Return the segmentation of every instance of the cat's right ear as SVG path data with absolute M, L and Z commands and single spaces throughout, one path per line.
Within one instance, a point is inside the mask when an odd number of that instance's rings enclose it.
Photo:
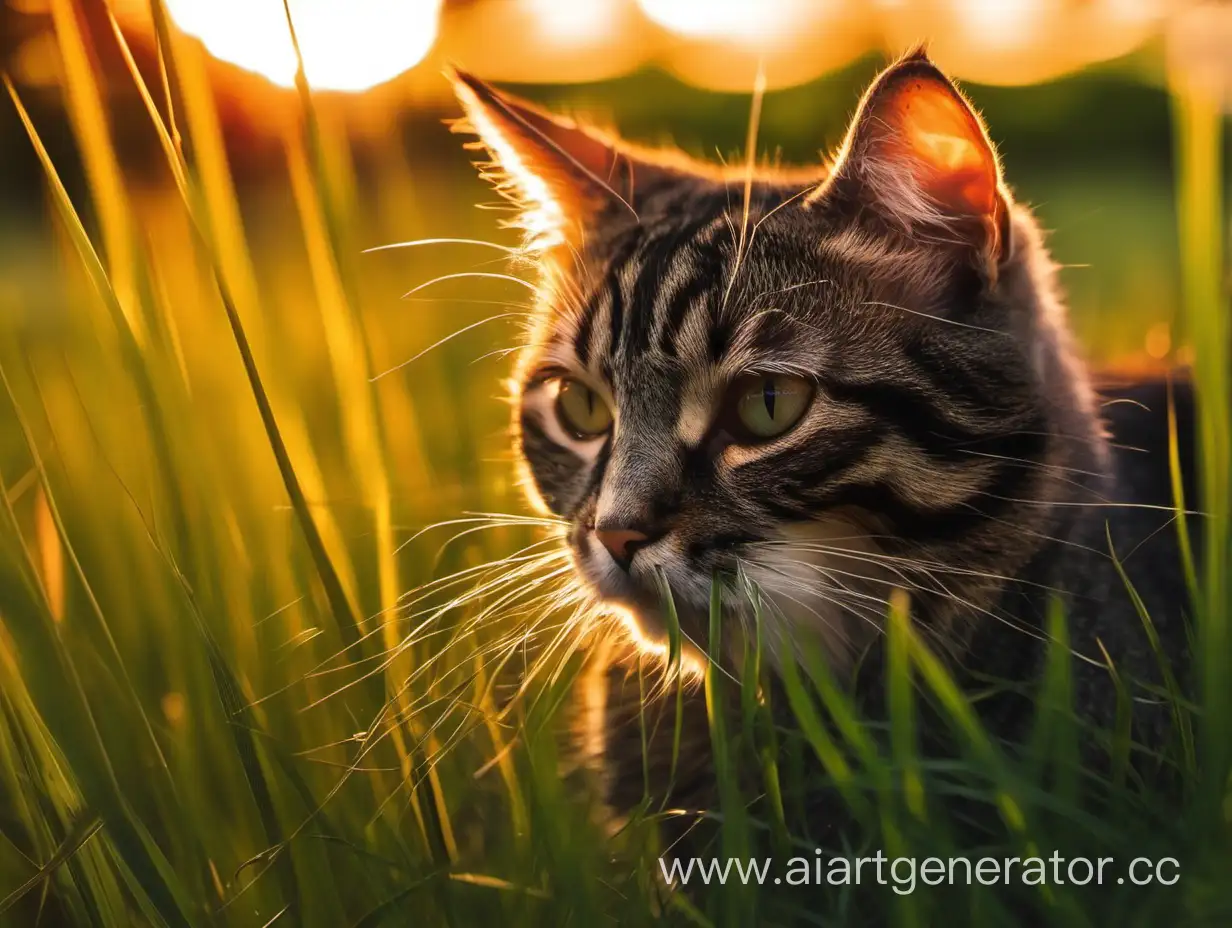
M 603 212 L 623 213 L 633 219 L 634 161 L 602 134 L 503 93 L 471 75 L 453 69 L 448 73 L 467 118 L 454 124 L 454 131 L 478 135 L 477 146 L 489 151 L 492 163 L 483 166 L 484 175 L 520 209 L 520 219 L 514 224 L 527 230 L 532 248 L 544 249 L 564 243 L 580 247 L 587 229 Z

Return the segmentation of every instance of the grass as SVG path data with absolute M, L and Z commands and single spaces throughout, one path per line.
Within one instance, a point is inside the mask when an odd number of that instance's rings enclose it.
M 453 340 L 419 356 L 403 378 L 376 375 L 503 308 L 453 301 L 448 319 L 416 299 L 396 317 L 360 313 L 413 281 L 477 266 L 462 244 L 363 257 L 362 246 L 420 235 L 487 238 L 488 216 L 445 230 L 395 147 L 385 150 L 384 213 L 361 218 L 356 168 L 344 135 L 301 83 L 296 118 L 277 131 L 287 184 L 269 194 L 298 225 L 262 228 L 260 209 L 243 214 L 200 52 L 157 16 L 161 68 L 131 74 L 163 155 L 160 195 L 124 177 L 87 45 L 70 0 L 53 3 L 73 130 L 89 196 L 70 198 L 32 120 L 23 122 L 44 167 L 66 305 L 39 327 L 0 321 L 0 487 L 0 924 L 305 926 L 617 924 L 1017 924 L 1026 908 L 1062 925 L 1214 924 L 1232 918 L 1227 781 L 1232 740 L 1229 562 L 1229 366 L 1217 108 L 1195 88 L 1177 88 L 1175 105 L 1184 318 L 1203 402 L 1200 508 L 1210 513 L 1202 563 L 1193 567 L 1200 690 L 1168 697 L 1191 733 L 1169 758 L 1182 773 L 1185 804 L 1179 815 L 1134 779 L 1125 730 L 1106 733 L 1114 768 L 1105 782 L 1081 767 L 1064 616 L 1054 613 L 1046 679 L 1025 759 L 1011 757 L 980 725 L 971 701 L 912 632 L 902 600 L 890 613 L 886 720 L 863 719 L 814 654 L 783 681 L 796 726 L 777 729 L 751 683 L 761 675 L 760 641 L 749 642 L 741 681 L 708 669 L 706 700 L 739 710 L 710 717 L 720 806 L 709 815 L 720 856 L 867 853 L 925 856 L 1137 856 L 1180 859 L 1183 879 L 1174 887 L 924 887 L 904 896 L 887 887 L 827 887 L 804 894 L 738 885 L 665 898 L 656 861 L 653 807 L 614 837 L 606 834 L 574 778 L 563 778 L 559 739 L 579 661 L 558 645 L 572 615 L 562 561 L 541 543 L 543 527 L 530 518 L 467 516 L 510 509 L 509 460 L 498 433 L 505 411 L 490 399 L 502 367 Z M 837 837 L 802 834 L 805 767 L 821 764 L 853 823 Z M 952 757 L 920 751 L 922 713 L 940 716 L 953 735 Z M 524 299 L 522 290 L 471 280 L 476 299 Z M 270 239 L 300 252 L 293 267 L 261 260 Z M 671 621 L 670 666 L 681 661 L 679 625 Z

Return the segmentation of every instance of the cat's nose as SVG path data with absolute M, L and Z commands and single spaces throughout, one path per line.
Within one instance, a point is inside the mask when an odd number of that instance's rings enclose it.
M 638 548 L 643 547 L 652 540 L 645 532 L 629 528 L 596 528 L 594 532 L 596 538 L 608 551 L 619 566 L 627 571 Z

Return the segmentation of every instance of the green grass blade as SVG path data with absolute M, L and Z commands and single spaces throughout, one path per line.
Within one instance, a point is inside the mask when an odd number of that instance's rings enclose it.
M 1068 803 L 1077 803 L 1080 766 L 1078 721 L 1075 716 L 1072 668 L 1072 654 L 1068 627 L 1063 604 L 1058 597 L 1051 597 L 1048 604 L 1047 621 L 1047 645 L 1044 670 L 1037 703 L 1037 710 L 1026 754 L 1027 759 L 1032 766 L 1031 778 L 1032 782 L 1044 782 L 1049 773 L 1046 768 L 1050 763 L 1052 780 L 1057 795 Z
M 1176 731 L 1181 743 L 1182 756 L 1181 760 L 1186 772 L 1190 774 L 1196 772 L 1198 763 L 1193 736 L 1190 714 L 1186 707 L 1187 701 L 1179 683 L 1170 657 L 1164 650 L 1148 608 L 1136 589 L 1115 549 L 1109 527 L 1106 533 L 1110 556 L 1119 577 L 1128 594 L 1141 622 L 1165 688 L 1170 711 Z
M 894 590 L 890 602 L 887 641 L 887 699 L 891 729 L 891 749 L 904 800 L 910 814 L 922 822 L 926 817 L 924 788 L 919 767 L 919 749 L 915 720 L 914 692 L 910 658 L 910 644 L 908 633 L 910 618 L 909 603 L 905 591 Z
M 751 844 L 749 836 L 747 804 L 741 794 L 737 756 L 732 744 L 728 728 L 730 703 L 726 697 L 723 664 L 723 630 L 722 585 L 717 577 L 712 580 L 709 613 L 708 659 L 706 667 L 704 687 L 711 742 L 712 757 L 722 816 L 721 827 L 721 845 L 723 856 L 744 860 L 749 856 Z M 732 925 L 748 924 L 753 914 L 754 898 L 749 889 L 736 880 L 728 880 L 721 889 L 720 915 L 722 923 Z
M 1198 745 L 1204 777 L 1205 810 L 1198 814 L 1197 828 L 1218 819 L 1228 788 L 1228 772 L 1232 764 L 1232 677 L 1232 590 L 1229 586 L 1229 530 L 1232 517 L 1232 428 L 1232 323 L 1228 309 L 1224 234 L 1223 159 L 1224 129 L 1222 92 L 1216 83 L 1177 79 L 1172 95 L 1177 171 L 1176 195 L 1184 324 L 1193 346 L 1199 446 L 1200 505 L 1205 513 L 1203 583 L 1204 595 L 1197 628 L 1197 650 L 1203 705 L 1202 736 Z

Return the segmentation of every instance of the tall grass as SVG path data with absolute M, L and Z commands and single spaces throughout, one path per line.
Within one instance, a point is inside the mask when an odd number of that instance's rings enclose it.
M 1198 710 L 1175 700 L 1194 730 L 1184 817 L 1168 819 L 1121 767 L 1098 812 L 1081 806 L 1080 732 L 1069 709 L 1071 669 L 1063 615 L 1051 615 L 1046 679 L 1026 761 L 1011 757 L 981 725 L 971 701 L 912 632 L 906 601 L 895 601 L 888 624 L 887 718 L 866 720 L 812 654 L 783 681 L 795 726 L 778 729 L 757 692 L 761 644 L 750 641 L 739 681 L 710 668 L 705 685 L 711 713 L 719 807 L 706 815 L 719 856 L 885 853 L 924 856 L 1171 856 L 1183 862 L 1177 887 L 921 887 L 908 896 L 884 887 L 821 887 L 804 894 L 735 884 L 665 897 L 650 827 L 664 815 L 650 807 L 617 836 L 608 835 L 566 770 L 558 743 L 579 659 L 551 651 L 570 618 L 562 564 L 542 542 L 542 527 L 526 517 L 467 516 L 464 506 L 497 513 L 511 497 L 500 406 L 489 399 L 501 369 L 453 341 L 417 359 L 406 377 L 373 378 L 461 327 L 492 315 L 484 304 L 443 320 L 426 301 L 363 313 L 414 282 L 483 262 L 451 245 L 364 257 L 362 247 L 418 235 L 486 238 L 489 225 L 445 228 L 426 219 L 415 177 L 392 148 L 377 220 L 361 225 L 352 149 L 301 79 L 295 114 L 278 130 L 287 183 L 269 196 L 296 222 L 270 229 L 242 209 L 200 49 L 175 31 L 154 2 L 160 67 L 145 75 L 122 53 L 163 155 L 162 193 L 123 175 L 87 38 L 71 0 L 53 2 L 70 119 L 88 185 L 88 198 L 71 199 L 15 87 L 5 84 L 43 166 L 63 273 L 64 313 L 35 328 L 0 319 L 0 487 L 0 923 L 129 926 L 676 924 L 1017 924 L 1029 909 L 1061 924 L 1205 924 L 1230 917 L 1227 775 L 1232 739 L 1228 564 L 1229 358 L 1220 189 L 1220 115 L 1196 90 L 1178 89 L 1176 128 L 1186 313 L 1202 400 L 1202 508 L 1209 513 L 1196 628 L 1202 664 Z M 824 836 L 804 831 L 802 770 L 820 764 L 853 826 Z M 936 712 L 953 734 L 953 757 L 921 752 L 919 716 Z M 299 253 L 291 264 L 254 258 L 271 237 Z M 482 291 L 504 303 L 525 298 L 520 288 Z M 421 526 L 445 519 L 452 527 L 419 535 Z M 711 643 L 721 638 L 716 597 Z M 677 626 L 669 664 L 681 660 Z

